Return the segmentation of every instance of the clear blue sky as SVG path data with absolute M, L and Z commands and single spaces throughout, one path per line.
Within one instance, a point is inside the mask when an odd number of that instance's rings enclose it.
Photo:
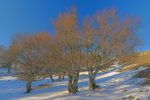
M 68 10 L 71 6 L 75 6 L 77 9 L 78 14 L 80 19 L 81 19 L 85 16 L 90 15 L 94 13 L 98 10 L 102 10 L 102 9 L 110 7 L 114 7 L 118 9 L 120 17 L 121 16 L 128 15 L 135 16 L 139 16 L 141 19 L 142 23 L 139 31 L 138 34 L 141 38 L 143 42 L 140 47 L 139 50 L 150 50 L 150 4 L 150 0 L 0 0 L 0 44 L 8 46 L 13 35 L 17 33 L 22 33 L 31 34 L 36 32 L 43 31 L 53 32 L 52 25 L 51 27 L 50 21 L 56 18 L 57 15 L 62 12 Z

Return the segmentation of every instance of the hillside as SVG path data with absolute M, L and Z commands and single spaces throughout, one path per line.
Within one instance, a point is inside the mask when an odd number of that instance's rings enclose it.
M 67 91 L 67 82 L 68 78 L 66 77 L 65 76 L 65 81 L 58 82 L 54 82 L 54 83 L 48 78 L 45 79 L 37 82 L 33 82 L 33 89 L 31 93 L 27 94 L 24 93 L 24 89 L 25 83 L 26 82 L 17 80 L 17 78 L 11 75 L 4 76 L 5 71 L 7 74 L 7 70 L 1 68 L 0 73 L 1 71 L 0 84 L 0 89 L 4 91 L 0 91 L 0 99 L 3 100 L 71 100 L 69 99 L 76 100 L 129 100 L 126 98 L 131 98 L 137 100 L 149 100 L 149 95 L 147 91 L 149 91 L 149 87 L 145 86 L 141 88 L 140 84 L 144 81 L 143 79 L 135 78 L 131 77 L 137 72 L 135 70 L 133 71 L 119 72 L 113 71 L 109 71 L 106 73 L 98 73 L 96 77 L 96 81 L 100 88 L 95 90 L 94 92 L 92 91 L 88 91 L 88 77 L 86 73 L 80 73 L 79 86 L 80 89 L 78 93 L 73 95 L 69 95 Z
M 126 67 L 122 69 L 122 71 L 126 71 L 127 70 L 136 68 L 147 65 L 150 65 L 150 51 L 144 51 L 146 52 L 142 52 L 138 54 L 137 58 L 134 59 L 136 59 L 134 63 L 133 64 Z

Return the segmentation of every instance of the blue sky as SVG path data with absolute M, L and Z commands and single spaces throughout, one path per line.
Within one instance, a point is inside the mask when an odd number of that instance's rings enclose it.
M 145 50 L 150 50 L 150 32 L 149 34 L 150 26 L 150 0 L 0 0 L 0 44 L 8 46 L 10 43 L 11 38 L 16 34 L 24 33 L 27 34 L 32 34 L 36 32 L 43 31 L 47 31 L 53 33 L 53 30 L 51 25 L 50 22 L 51 21 L 56 18 L 57 15 L 62 12 L 66 11 L 72 6 L 76 7 L 78 13 L 79 19 L 81 19 L 85 16 L 89 16 L 93 14 L 98 10 L 100 10 L 111 7 L 115 7 L 118 11 L 120 16 L 130 15 L 133 16 L 137 16 L 141 18 L 141 25 L 138 34 L 141 39 L 142 39 L 142 43 L 138 50 L 142 51 Z

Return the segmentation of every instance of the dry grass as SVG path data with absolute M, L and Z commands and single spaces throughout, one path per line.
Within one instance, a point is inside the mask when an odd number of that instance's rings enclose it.
M 131 69 L 135 69 L 142 66 L 149 65 L 150 65 L 150 51 L 145 51 L 147 52 L 138 53 L 140 54 L 136 57 L 138 58 L 134 58 L 136 59 L 134 63 L 130 65 L 125 67 L 122 69 L 120 70 L 122 71 L 126 71 Z
M 42 84 L 40 85 L 32 88 L 34 89 L 38 89 L 47 88 L 51 86 L 53 86 L 53 84 Z

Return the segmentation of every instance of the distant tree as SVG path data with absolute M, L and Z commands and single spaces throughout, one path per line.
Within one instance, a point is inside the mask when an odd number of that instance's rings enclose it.
M 17 75 L 19 79 L 26 81 L 26 91 L 27 93 L 31 91 L 31 85 L 33 81 L 42 77 L 43 77 L 43 73 L 45 73 L 45 67 L 47 63 L 46 61 L 45 63 L 45 56 L 47 52 L 45 47 L 48 45 L 49 41 L 49 34 L 47 33 L 37 33 L 37 34 L 30 36 L 24 36 L 20 39 L 15 41 L 13 45 L 12 43 L 12 46 L 16 45 L 16 47 L 17 55 L 16 53 L 17 61 L 20 64 L 17 67 L 16 75 Z
M 14 51 L 14 47 L 10 47 L 12 46 L 5 48 L 3 46 L 3 50 L 1 47 L 1 55 L 0 53 L 1 59 L 0 57 L 1 61 L 2 62 L 0 62 L 2 66 L 3 67 L 8 68 L 8 73 L 10 73 L 13 63 L 15 63 L 16 59 L 15 61 L 15 55 L 16 51 Z
M 6 52 L 6 48 L 2 45 L 0 45 L 0 65 L 2 66 L 4 63 L 4 53 Z
M 15 47 L 9 47 L 5 52 L 3 58 L 4 56 L 4 66 L 8 68 L 8 72 L 9 74 L 12 68 L 14 64 L 15 65 L 14 68 L 15 68 L 17 63 L 16 60 L 16 54 Z

